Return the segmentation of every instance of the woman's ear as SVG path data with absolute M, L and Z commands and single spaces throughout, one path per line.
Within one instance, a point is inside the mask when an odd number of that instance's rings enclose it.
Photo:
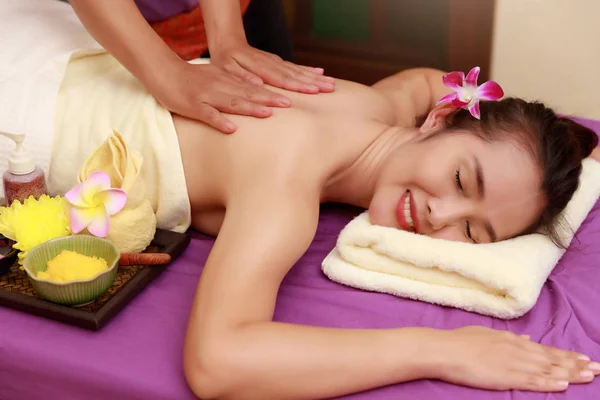
M 425 121 L 421 126 L 420 129 L 422 133 L 431 133 L 437 131 L 445 126 L 446 122 L 445 121 L 448 114 L 456 110 L 456 107 L 449 102 L 438 105 L 431 110 L 427 117 Z

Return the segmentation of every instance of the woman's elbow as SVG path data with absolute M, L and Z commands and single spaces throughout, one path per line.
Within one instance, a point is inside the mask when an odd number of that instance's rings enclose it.
M 184 366 L 184 374 L 189 387 L 196 396 L 202 399 L 210 399 L 223 398 L 228 385 L 226 379 L 227 373 L 225 363 L 221 358 L 217 351 L 205 350 L 207 351 L 190 350 L 186 349 L 183 356 Z
M 184 374 L 189 387 L 196 396 L 202 399 L 228 399 L 247 398 L 245 394 L 239 392 L 240 383 L 251 369 L 253 365 L 244 365 L 243 361 L 236 357 L 237 353 L 233 344 L 221 339 L 195 346 L 186 346 L 184 354 Z

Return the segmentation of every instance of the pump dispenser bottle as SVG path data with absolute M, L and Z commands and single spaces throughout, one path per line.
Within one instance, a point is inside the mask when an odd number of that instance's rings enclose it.
M 42 169 L 36 165 L 32 156 L 24 150 L 23 146 L 24 134 L 18 134 L 8 133 L 0 131 L 0 135 L 6 136 L 11 139 L 16 143 L 16 147 L 10 154 L 8 160 L 8 170 L 3 173 L 3 181 L 6 203 L 7 207 L 11 205 L 13 201 L 18 200 L 23 203 L 25 199 L 32 195 L 36 200 L 42 195 L 47 193 L 45 175 Z

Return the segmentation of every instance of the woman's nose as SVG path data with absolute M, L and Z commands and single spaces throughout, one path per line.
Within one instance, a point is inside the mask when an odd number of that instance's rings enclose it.
M 427 214 L 426 218 L 433 229 L 438 230 L 450 225 L 454 224 L 458 221 L 465 219 L 469 214 L 471 207 L 465 199 L 443 198 L 434 198 L 432 197 L 427 200 Z

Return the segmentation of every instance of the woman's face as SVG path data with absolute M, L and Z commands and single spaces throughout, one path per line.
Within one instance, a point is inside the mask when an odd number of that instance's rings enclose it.
M 477 136 L 466 132 L 441 133 L 424 141 L 414 140 L 399 147 L 389 155 L 381 171 L 369 209 L 372 224 L 392 227 L 447 240 L 486 243 L 508 239 L 521 233 L 535 223 L 542 211 L 545 203 L 540 193 L 540 170 L 532 156 L 513 141 L 486 142 Z

